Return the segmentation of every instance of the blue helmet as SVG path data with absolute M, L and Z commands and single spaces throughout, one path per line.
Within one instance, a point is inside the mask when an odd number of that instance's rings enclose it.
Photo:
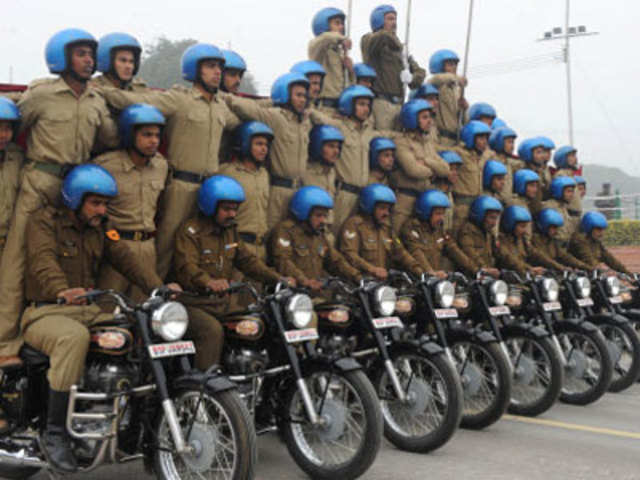
M 585 178 L 581 176 L 577 176 L 577 175 L 573 177 L 577 185 L 587 185 L 587 182 Z
M 375 69 L 367 64 L 363 63 L 359 63 L 354 65 L 354 71 L 356 79 L 367 78 L 376 79 L 377 75 Z
M 444 62 L 448 60 L 459 62 L 459 57 L 454 51 L 446 49 L 442 49 L 435 52 L 431 57 L 429 63 L 429 69 L 431 74 L 436 74 L 444 72 Z
M 598 228 L 605 229 L 609 226 L 606 217 L 602 213 L 593 211 L 589 211 L 583 215 L 580 225 L 580 230 L 590 235 L 594 228 Z
M 375 32 L 383 28 L 384 24 L 384 18 L 386 14 L 391 13 L 397 13 L 394 7 L 390 5 L 380 5 L 373 10 L 370 16 L 370 22 L 371 30 Z
M 525 196 L 527 184 L 533 182 L 539 182 L 540 178 L 538 174 L 534 171 L 529 169 L 521 169 L 514 173 L 513 180 L 514 190 L 516 194 L 521 196 Z
M 495 160 L 488 160 L 485 164 L 483 170 L 483 188 L 488 190 L 491 189 L 491 184 L 493 177 L 497 176 L 501 176 L 507 175 L 508 172 L 506 166 L 502 162 Z
M 8 121 L 13 123 L 15 133 L 21 119 L 21 114 L 19 109 L 13 101 L 8 98 L 4 97 L 0 97 L 0 121 Z
M 124 49 L 132 51 L 134 58 L 134 68 L 133 75 L 137 74 L 140 64 L 140 59 L 142 48 L 136 38 L 126 33 L 110 33 L 100 38 L 98 43 L 97 52 L 97 70 L 104 73 L 110 72 L 113 67 L 114 56 L 117 50 Z
M 324 78 L 326 74 L 326 71 L 323 66 L 319 63 L 313 60 L 305 60 L 297 63 L 293 65 L 290 71 L 300 73 L 304 75 L 308 78 L 309 75 L 316 74 L 321 76 Z
M 544 144 L 541 137 L 535 137 L 533 138 L 529 138 L 520 143 L 518 147 L 518 155 L 521 159 L 527 163 L 533 163 L 533 151 L 535 148 L 542 147 L 544 148 Z
M 541 210 L 537 216 L 536 221 L 538 228 L 542 233 L 547 234 L 551 226 L 562 227 L 564 224 L 564 219 L 561 213 L 554 209 L 550 208 L 546 208 Z
M 67 175 L 64 179 L 61 192 L 64 205 L 73 210 L 78 210 L 82 205 L 84 198 L 87 194 L 101 195 L 107 197 L 114 197 L 118 194 L 118 190 L 116 182 L 112 175 L 107 170 L 100 166 L 91 164 L 75 166 Z
M 266 137 L 270 143 L 274 137 L 274 132 L 269 126 L 261 122 L 255 121 L 249 121 L 242 124 L 235 130 L 234 141 L 234 146 L 239 152 L 242 157 L 246 157 L 250 156 L 251 144 L 252 139 L 256 136 L 262 136 Z
M 359 200 L 360 209 L 367 214 L 371 215 L 377 203 L 383 203 L 396 204 L 396 197 L 393 191 L 387 186 L 380 184 L 370 184 L 362 189 Z
M 491 125 L 491 129 L 494 130 L 498 128 L 505 127 L 507 127 L 507 125 L 505 121 L 497 117 L 495 118 L 494 118 Z
M 514 205 L 506 208 L 502 217 L 502 224 L 503 230 L 507 233 L 513 233 L 515 227 L 517 223 L 526 222 L 532 222 L 532 216 L 527 208 L 520 206 Z
M 88 44 L 93 48 L 94 60 L 96 55 L 97 41 L 90 33 L 80 29 L 70 28 L 58 32 L 51 37 L 47 43 L 45 49 L 45 59 L 50 73 L 63 73 L 70 67 L 69 56 L 70 54 L 69 47 L 75 44 Z M 97 67 L 94 63 L 94 72 Z
M 489 144 L 492 150 L 499 152 L 504 152 L 504 142 L 506 138 L 516 138 L 517 136 L 516 132 L 512 129 L 506 126 L 494 128 L 489 138 Z
M 322 161 L 322 149 L 325 142 L 334 141 L 339 141 L 341 146 L 345 139 L 345 137 L 339 129 L 330 125 L 317 125 L 312 128 L 310 135 L 309 148 L 309 153 L 312 160 L 317 161 Z
M 428 221 L 430 220 L 433 209 L 438 207 L 445 208 L 450 208 L 451 204 L 448 197 L 444 193 L 439 190 L 429 190 L 420 194 L 415 204 L 416 215 L 423 221 Z
M 421 98 L 426 100 L 428 96 L 433 96 L 431 95 L 439 96 L 439 92 L 438 88 L 434 85 L 430 83 L 425 83 L 417 89 L 411 92 L 410 96 L 412 100 L 413 99 Z
M 555 143 L 548 137 L 542 136 L 538 136 L 540 137 L 536 137 L 540 143 L 542 147 L 548 150 L 552 150 L 556 148 Z
M 555 152 L 554 157 L 554 162 L 557 168 L 562 169 L 569 168 L 567 160 L 568 155 L 572 153 L 577 152 L 577 149 L 571 146 L 562 146 Z
M 416 130 L 419 128 L 418 121 L 418 116 L 420 112 L 427 110 L 433 111 L 432 105 L 426 100 L 420 98 L 411 100 L 403 105 L 401 109 L 400 116 L 401 123 L 404 129 L 409 130 Z
M 490 211 L 496 211 L 501 212 L 503 209 L 502 204 L 496 199 L 489 196 L 483 195 L 477 197 L 472 203 L 469 214 L 469 218 L 476 226 L 482 227 L 486 214 Z
M 484 102 L 477 102 L 470 106 L 468 113 L 470 120 L 479 120 L 483 117 L 490 117 L 494 119 L 498 116 L 497 115 L 495 108 L 489 104 Z M 493 128 L 493 125 L 490 127 Z
M 288 104 L 290 100 L 290 90 L 293 85 L 302 85 L 308 90 L 309 86 L 309 82 L 305 75 L 297 72 L 289 72 L 277 78 L 271 89 L 271 98 L 274 104 L 279 106 Z
M 162 127 L 165 125 L 165 118 L 161 112 L 154 106 L 146 104 L 133 104 L 124 109 L 119 116 L 119 134 L 122 148 L 129 148 L 134 146 L 134 130 L 136 126 L 143 125 L 158 125 Z
M 458 165 L 462 165 L 463 161 L 461 157 L 457 152 L 453 151 L 442 151 L 438 152 L 438 153 L 441 158 L 442 158 L 450 165 L 454 164 Z
M 391 138 L 383 137 L 375 137 L 370 141 L 369 150 L 369 164 L 371 169 L 378 167 L 378 157 L 380 153 L 385 150 L 391 150 L 395 151 L 397 147 L 395 143 Z
M 222 175 L 215 175 L 206 179 L 201 186 L 198 193 L 198 205 L 202 213 L 207 216 L 212 216 L 216 214 L 219 202 L 225 201 L 236 202 L 240 203 L 245 201 L 245 193 L 243 188 L 239 182 L 230 177 Z
M 373 92 L 369 88 L 359 85 L 352 85 L 343 90 L 338 101 L 338 111 L 345 116 L 352 116 L 354 112 L 354 101 L 358 98 L 368 98 L 373 100 L 374 96 Z
M 563 196 L 564 189 L 568 187 L 576 187 L 576 182 L 572 177 L 566 176 L 556 176 L 552 181 L 550 186 L 550 190 L 551 196 L 557 200 L 562 200 Z
M 318 36 L 323 33 L 329 31 L 329 21 L 333 18 L 337 17 L 341 17 L 344 21 L 346 17 L 344 12 L 340 9 L 331 7 L 327 7 L 322 9 L 315 14 L 312 20 L 312 30 L 315 36 Z
M 243 73 L 247 70 L 247 66 L 245 60 L 239 54 L 234 51 L 230 50 L 222 50 L 223 55 L 225 60 L 224 68 L 225 70 L 230 69 L 238 70 Z
M 491 132 L 490 128 L 485 123 L 475 120 L 473 120 L 468 123 L 462 128 L 460 136 L 463 142 L 468 149 L 474 148 L 475 141 L 475 137 L 479 135 L 485 135 L 489 136 Z
M 307 221 L 313 209 L 318 207 L 323 208 L 332 209 L 334 205 L 333 200 L 327 191 L 317 186 L 305 186 L 296 191 L 289 204 L 289 210 L 298 221 Z
M 198 72 L 200 63 L 204 60 L 217 60 L 221 62 L 224 68 L 225 57 L 222 51 L 216 45 L 200 43 L 191 46 L 186 49 L 183 54 L 181 60 L 182 78 L 190 82 L 195 82 L 198 78 L 199 72 Z

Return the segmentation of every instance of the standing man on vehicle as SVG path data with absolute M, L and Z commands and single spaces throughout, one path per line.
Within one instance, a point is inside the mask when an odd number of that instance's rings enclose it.
M 142 48 L 136 38 L 126 33 L 110 33 L 100 38 L 97 50 L 97 70 L 103 74 L 91 80 L 91 85 L 98 88 L 105 86 L 110 86 L 124 90 L 138 92 L 147 91 L 147 86 L 142 80 L 135 78 L 139 70 Z

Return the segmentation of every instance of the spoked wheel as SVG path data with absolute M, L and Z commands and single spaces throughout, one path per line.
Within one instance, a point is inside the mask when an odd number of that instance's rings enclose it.
M 375 391 L 363 371 L 352 371 L 341 373 L 318 370 L 304 378 L 311 400 L 321 420 L 316 426 L 309 421 L 301 393 L 297 385 L 293 383 L 285 393 L 282 418 L 280 422 L 280 428 L 289 451 L 297 465 L 313 478 L 339 480 L 357 478 L 369 468 L 375 459 L 381 444 L 382 434 L 382 417 Z
M 594 402 L 603 396 L 609 387 L 612 375 L 612 367 L 611 360 L 604 337 L 597 329 L 592 330 L 583 328 L 578 325 L 568 324 L 557 324 L 555 330 L 566 360 L 564 380 L 560 398 L 564 402 L 577 405 L 586 405 Z
M 609 392 L 620 392 L 631 386 L 637 380 L 640 375 L 640 341 L 634 329 L 630 323 L 617 324 L 609 323 L 601 323 L 599 327 L 606 340 L 609 353 L 613 367 L 613 374 L 611 383 L 609 387 Z
M 253 478 L 257 455 L 255 433 L 246 407 L 235 392 L 227 391 L 201 394 L 195 390 L 188 390 L 180 393 L 173 399 L 178 419 L 185 441 L 191 448 L 191 453 L 181 454 L 176 452 L 166 415 L 162 414 L 157 425 L 158 439 L 160 447 L 154 456 L 154 469 L 159 478 L 168 480 L 189 479 L 208 479 L 241 480 Z
M 563 369 L 555 347 L 548 337 L 537 338 L 532 336 L 516 336 L 505 339 L 514 371 L 511 399 L 509 411 L 514 414 L 530 416 L 536 416 L 551 408 L 560 395 L 563 381 Z
M 402 402 L 398 399 L 387 371 L 382 367 L 375 379 L 374 384 L 379 397 L 385 425 L 385 437 L 398 448 L 409 451 L 425 453 L 440 447 L 450 439 L 457 429 L 461 418 L 463 407 L 463 396 L 462 389 L 458 376 L 453 367 L 443 354 L 428 357 L 407 352 L 394 355 L 392 359 L 400 384 L 406 395 L 406 400 Z
M 497 343 L 482 344 L 463 341 L 452 344 L 452 351 L 462 385 L 464 398 L 464 407 L 461 425 L 466 428 L 479 429 L 484 428 L 496 422 L 505 412 L 510 402 L 512 385 L 511 374 L 505 355 Z

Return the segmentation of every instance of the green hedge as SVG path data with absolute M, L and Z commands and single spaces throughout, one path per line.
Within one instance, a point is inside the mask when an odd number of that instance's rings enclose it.
M 606 232 L 605 239 L 604 241 L 607 246 L 613 246 L 640 245 L 640 221 L 636 220 L 616 220 L 614 221 L 609 221 L 609 226 Z

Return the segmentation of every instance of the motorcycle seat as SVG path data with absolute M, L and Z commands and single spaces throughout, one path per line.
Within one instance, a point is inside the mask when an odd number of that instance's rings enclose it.
M 27 344 L 24 344 L 21 349 L 19 355 L 25 364 L 35 367 L 39 366 L 43 366 L 49 363 L 49 357 L 45 354 L 38 350 L 32 347 Z

